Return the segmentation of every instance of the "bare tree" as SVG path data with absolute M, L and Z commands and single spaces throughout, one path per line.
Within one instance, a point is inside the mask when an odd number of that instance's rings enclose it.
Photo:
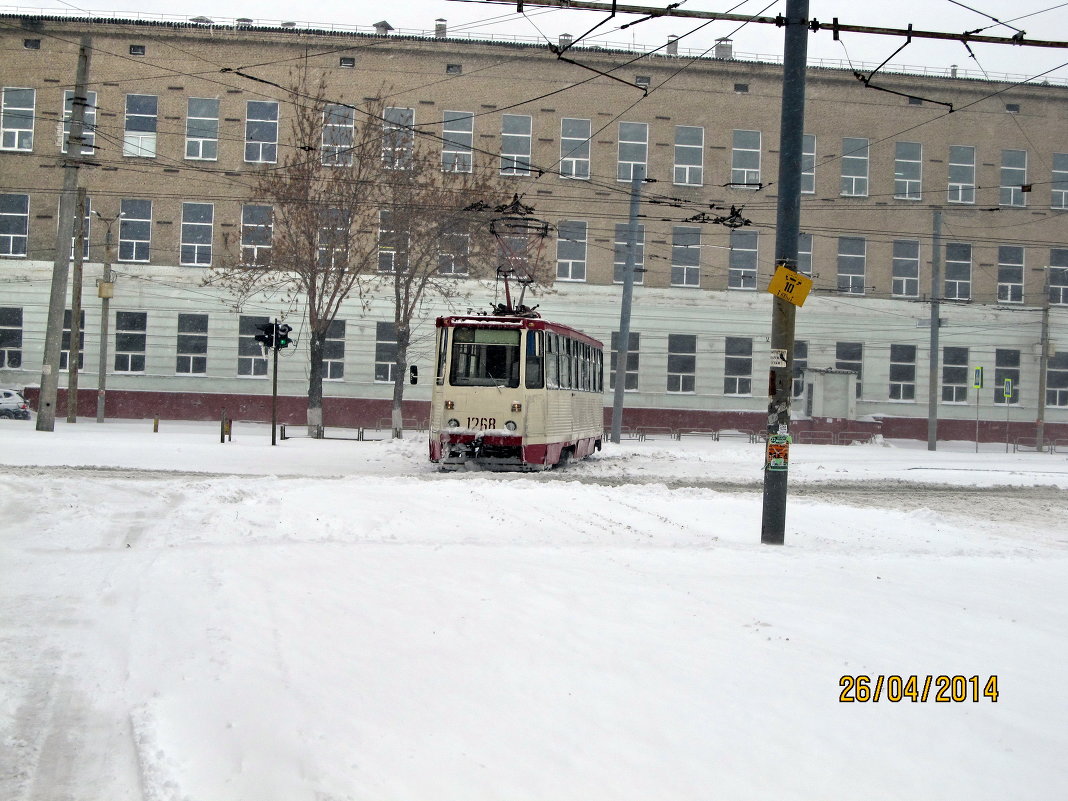
M 415 139 L 413 129 L 404 125 L 403 115 L 386 108 L 385 113 L 380 194 L 379 269 L 392 296 L 396 349 L 392 373 L 393 389 L 391 412 L 392 437 L 403 436 L 402 408 L 413 329 L 428 299 L 451 306 L 469 298 L 471 279 L 493 278 L 501 267 L 513 267 L 500 247 L 492 225 L 495 211 L 506 207 L 498 204 L 506 190 L 492 155 L 485 158 L 472 150 L 450 149 L 451 139 L 437 140 L 432 136 Z M 525 276 L 538 284 L 546 280 L 545 262 L 523 264 Z
M 326 339 L 344 301 L 352 295 L 362 296 L 363 284 L 377 264 L 378 195 L 381 143 L 381 100 L 357 108 L 329 95 L 324 80 L 310 87 L 306 68 L 294 73 L 285 106 L 290 118 L 289 139 L 283 139 L 276 163 L 267 163 L 256 177 L 249 202 L 243 206 L 240 241 L 222 264 L 209 273 L 206 283 L 225 287 L 240 300 L 262 292 L 274 296 L 291 309 L 306 305 L 309 370 L 307 421 L 311 434 L 322 424 L 324 351 Z

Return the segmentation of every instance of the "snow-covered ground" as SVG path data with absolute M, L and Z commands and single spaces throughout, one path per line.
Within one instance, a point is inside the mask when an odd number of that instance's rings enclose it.
M 844 447 L 793 445 L 785 547 L 760 545 L 762 447 L 739 439 L 624 442 L 583 463 L 542 475 L 440 474 L 426 460 L 425 434 L 394 443 L 291 439 L 271 448 L 268 426 L 239 423 L 225 445 L 211 424 L 139 421 L 64 424 L 45 434 L 28 422 L 0 420 L 0 799 L 89 801 L 401 801 L 797 799 L 1054 799 L 1068 790 L 1068 695 L 1060 669 L 1068 659 L 1068 454 L 1004 453 L 1004 446 L 942 443 L 934 454 L 915 441 Z M 842 676 L 904 676 L 964 676 L 967 701 L 936 703 L 937 678 L 926 701 L 887 699 L 842 703 Z M 996 675 L 997 701 L 980 693 Z

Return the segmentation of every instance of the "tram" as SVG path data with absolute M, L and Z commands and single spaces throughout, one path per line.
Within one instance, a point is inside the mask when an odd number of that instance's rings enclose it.
M 537 471 L 586 457 L 601 448 L 603 433 L 603 343 L 567 326 L 543 320 L 537 312 L 521 305 L 512 308 L 511 304 L 498 306 L 491 315 L 439 317 L 436 322 L 436 370 L 430 419 L 430 461 L 440 464 L 442 470 L 473 469 Z

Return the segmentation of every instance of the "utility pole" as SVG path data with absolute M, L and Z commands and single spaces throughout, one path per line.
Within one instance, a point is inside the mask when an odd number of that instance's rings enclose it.
M 64 313 L 67 293 L 70 244 L 74 229 L 76 200 L 82 156 L 84 111 L 87 101 L 86 87 L 90 60 L 90 36 L 82 36 L 80 44 L 66 155 L 60 161 L 63 168 L 63 187 L 61 196 L 47 324 L 45 339 L 36 431 L 55 431 L 55 410 L 58 393 L 59 365 Z
M 71 297 L 71 321 L 69 338 L 68 358 L 67 423 L 77 423 L 79 363 L 81 356 L 82 275 L 85 238 L 86 191 L 84 187 L 79 187 L 77 194 L 74 242 L 74 252 Z
M 98 372 L 98 383 L 96 413 L 96 423 L 103 423 L 105 415 L 106 383 L 107 378 L 110 301 L 114 293 L 114 284 L 111 271 L 112 255 L 112 224 L 122 217 L 121 213 L 109 219 L 94 211 L 106 227 L 105 242 L 105 251 L 102 277 L 98 286 L 98 296 L 101 300 L 100 336 Z
M 781 115 L 775 254 L 777 262 L 796 270 L 800 222 L 801 175 L 804 126 L 809 0 L 788 0 L 784 22 L 785 34 Z M 771 349 L 785 354 L 785 358 L 770 367 L 767 431 L 769 448 L 773 437 L 788 436 L 792 392 L 796 306 L 776 295 L 773 299 L 771 331 Z M 765 465 L 761 538 L 763 544 L 784 544 L 788 472 L 788 439 L 784 458 L 775 469 L 769 469 L 770 461 Z
M 1047 375 L 1050 345 L 1049 328 L 1050 302 L 1050 265 L 1043 268 L 1044 274 L 1044 294 L 1041 323 L 1038 400 L 1038 407 L 1036 423 L 1036 450 L 1040 452 L 1044 449 L 1046 400 L 1047 388 Z
M 633 165 L 630 205 L 627 233 L 626 252 L 615 370 L 614 377 L 613 411 L 611 429 L 611 441 L 618 444 L 621 439 L 622 416 L 627 362 L 629 357 L 629 340 L 634 274 L 636 259 L 638 220 L 641 186 L 644 176 L 644 165 Z
M 928 439 L 927 450 L 933 451 L 937 450 L 937 435 L 938 421 L 937 412 L 939 377 L 939 362 L 940 294 L 942 246 L 941 247 L 942 213 L 941 208 L 935 208 L 933 212 L 932 231 L 932 262 L 931 285 L 930 335 L 928 418 Z

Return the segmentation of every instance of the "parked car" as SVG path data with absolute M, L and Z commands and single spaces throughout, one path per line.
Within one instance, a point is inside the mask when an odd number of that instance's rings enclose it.
M 0 389 L 0 418 L 9 418 L 26 420 L 30 419 L 30 413 L 28 404 L 23 397 L 18 391 L 9 389 Z

